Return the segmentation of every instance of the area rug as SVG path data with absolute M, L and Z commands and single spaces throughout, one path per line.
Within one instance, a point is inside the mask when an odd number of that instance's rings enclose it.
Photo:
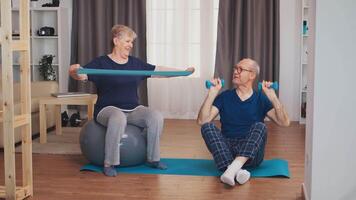
M 55 131 L 50 131 L 47 135 L 47 143 L 43 144 L 39 144 L 40 138 L 38 137 L 31 142 L 33 142 L 32 149 L 33 153 L 42 154 L 57 154 L 74 155 L 81 154 L 81 152 L 79 142 L 79 136 L 80 128 L 65 128 L 65 126 L 62 130 L 62 135 L 57 135 L 56 136 Z M 22 150 L 21 145 L 16 146 L 16 152 L 21 152 Z

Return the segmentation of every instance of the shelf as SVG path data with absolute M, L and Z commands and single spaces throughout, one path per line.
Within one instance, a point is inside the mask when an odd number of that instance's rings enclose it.
M 59 7 L 35 7 L 37 8 L 32 7 L 31 9 L 30 7 L 30 11 L 58 11 L 59 9 Z M 19 10 L 19 8 L 15 7 L 11 9 L 13 10 L 12 11 L 18 12 Z
M 59 7 L 38 7 L 34 8 L 30 8 L 31 11 L 58 11 L 59 9 Z
M 35 39 L 58 39 L 58 36 L 30 36 L 30 38 Z M 20 39 L 20 36 L 12 36 L 12 38 L 18 40 L 16 39 Z
M 30 38 L 37 39 L 58 39 L 58 36 L 34 36 Z
M 14 64 L 12 65 L 17 67 L 21 65 L 18 63 L 12 63 Z M 31 66 L 35 66 L 38 67 L 41 66 L 37 63 L 38 64 L 33 64 L 32 62 Z M 52 66 L 59 66 L 59 64 L 52 64 Z
M 32 64 L 32 66 L 36 67 L 34 66 L 39 67 L 41 66 L 38 64 Z M 52 64 L 52 66 L 58 66 L 60 64 Z
M 301 69 L 300 78 L 300 88 L 299 95 L 300 93 L 299 105 L 300 109 L 299 116 L 299 123 L 301 124 L 305 124 L 306 122 L 306 117 L 305 119 L 306 111 L 306 104 L 308 92 L 308 90 L 305 86 L 307 85 L 307 70 L 306 70 L 308 66 L 308 51 L 309 29 L 309 1 L 311 0 L 302 0 L 301 2 L 300 0 L 301 6 L 301 10 L 300 8 L 301 15 L 301 19 L 300 17 L 301 23 L 300 31 L 301 37 L 301 58 L 300 71 Z
M 41 65 L 37 64 L 30 64 L 33 66 L 39 67 Z M 58 66 L 60 64 L 52 64 L 52 66 Z

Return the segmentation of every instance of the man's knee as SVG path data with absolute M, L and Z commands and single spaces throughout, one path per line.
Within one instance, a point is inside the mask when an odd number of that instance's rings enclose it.
M 204 123 L 201 127 L 203 128 L 204 127 L 215 127 L 215 124 L 212 122 L 208 122 Z
M 261 122 L 257 122 L 253 124 L 253 126 L 259 129 L 266 129 L 266 127 L 265 123 Z
M 261 122 L 256 122 L 258 123 L 254 123 L 252 126 L 252 130 L 255 131 L 256 129 L 258 133 L 259 133 L 264 137 L 267 133 L 267 127 L 265 123 Z
M 219 130 L 214 123 L 210 122 L 206 123 L 201 126 L 201 134 L 204 140 L 206 140 L 208 138 L 213 138 Z

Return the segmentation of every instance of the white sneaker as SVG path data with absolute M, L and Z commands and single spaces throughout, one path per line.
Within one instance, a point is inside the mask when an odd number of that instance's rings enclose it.
M 242 170 L 239 170 L 236 176 L 236 178 L 235 178 L 238 183 L 242 185 L 243 184 L 247 182 L 250 178 L 251 174 L 246 170 L 240 169 Z

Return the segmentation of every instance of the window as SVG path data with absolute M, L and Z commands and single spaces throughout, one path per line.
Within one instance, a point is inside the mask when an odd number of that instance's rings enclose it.
M 162 66 L 187 68 L 189 66 L 194 66 L 196 70 L 193 77 L 199 77 L 208 71 L 213 72 L 215 63 L 216 43 L 218 8 L 219 0 L 147 0 L 147 48 L 148 62 L 154 64 Z

